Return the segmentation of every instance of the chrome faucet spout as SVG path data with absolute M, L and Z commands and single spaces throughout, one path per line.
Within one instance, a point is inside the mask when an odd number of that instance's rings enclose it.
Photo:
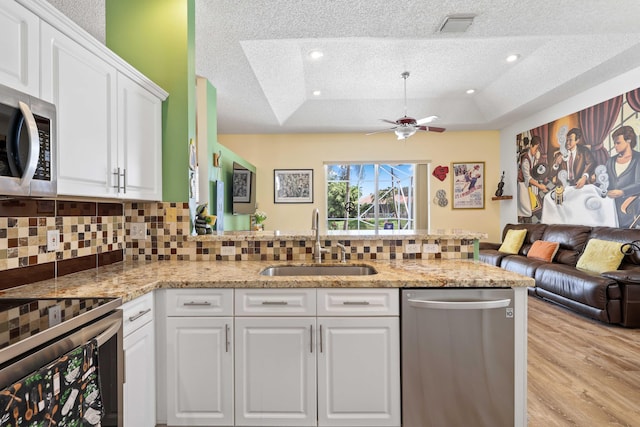
M 315 239 L 313 253 L 313 257 L 315 262 L 320 263 L 322 262 L 322 252 L 328 252 L 328 250 L 322 247 L 320 242 L 319 227 L 319 209 L 315 208 L 312 213 L 312 228 L 315 232 Z

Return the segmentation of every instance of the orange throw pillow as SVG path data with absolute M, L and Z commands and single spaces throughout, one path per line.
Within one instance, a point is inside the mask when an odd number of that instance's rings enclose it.
M 536 240 L 532 245 L 527 254 L 527 257 L 544 261 L 548 262 L 552 262 L 553 259 L 559 248 L 559 243 L 540 240 Z

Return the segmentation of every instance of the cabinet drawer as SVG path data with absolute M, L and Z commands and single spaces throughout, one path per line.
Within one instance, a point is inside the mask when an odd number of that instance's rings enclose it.
M 123 335 L 126 336 L 143 326 L 154 319 L 154 295 L 152 291 L 122 305 L 121 309 L 123 312 Z
M 235 302 L 235 316 L 315 316 L 316 310 L 316 289 L 236 289 Z
M 317 294 L 318 303 L 317 306 L 317 316 L 399 316 L 399 289 L 390 289 L 368 288 L 366 289 L 318 289 Z
M 166 300 L 166 304 L 167 316 L 233 316 L 233 289 L 171 289 L 167 291 Z

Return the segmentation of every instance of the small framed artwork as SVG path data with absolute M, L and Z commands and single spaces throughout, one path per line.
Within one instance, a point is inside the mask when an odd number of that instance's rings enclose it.
M 280 170 L 274 170 L 274 203 L 313 203 L 313 169 L 282 169 Z
M 233 180 L 232 184 L 233 198 L 233 203 L 250 203 L 251 187 L 251 171 L 247 170 L 243 170 L 233 169 Z
M 454 162 L 452 165 L 453 176 L 452 181 L 452 190 L 453 198 L 452 209 L 484 209 L 484 205 L 485 197 L 484 193 L 485 175 L 485 162 Z

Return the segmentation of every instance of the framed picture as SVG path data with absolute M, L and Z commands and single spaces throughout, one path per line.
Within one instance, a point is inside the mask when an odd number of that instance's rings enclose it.
M 245 170 L 233 169 L 233 180 L 232 184 L 233 198 L 233 202 L 238 203 L 250 203 L 251 187 L 251 171 Z
M 288 169 L 286 170 L 274 170 L 274 203 L 313 203 L 313 169 Z
M 453 176 L 452 181 L 452 190 L 453 198 L 452 209 L 484 209 L 485 162 L 454 162 L 452 165 Z

